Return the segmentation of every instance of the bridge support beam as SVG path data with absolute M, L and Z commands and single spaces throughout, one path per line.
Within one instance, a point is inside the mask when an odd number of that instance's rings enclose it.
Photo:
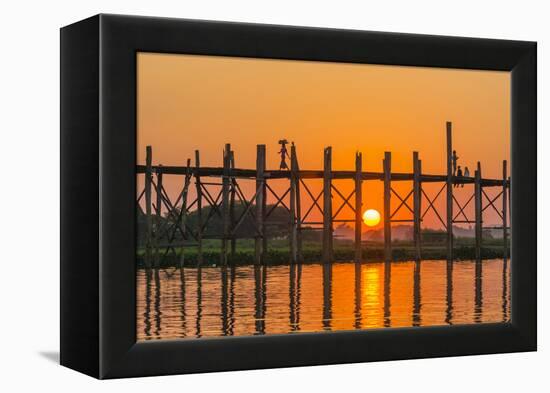
M 421 164 L 418 152 L 413 152 L 413 238 L 415 246 L 415 256 L 416 260 L 421 260 L 421 180 L 420 182 L 421 174 Z
M 257 145 L 256 174 L 256 198 L 255 203 L 256 210 L 255 214 L 256 218 L 256 226 L 261 235 L 256 235 L 255 240 L 255 263 L 259 264 L 264 260 L 264 256 L 267 251 L 267 244 L 266 231 L 264 219 L 265 218 L 266 194 L 265 180 L 264 175 L 266 164 L 266 145 Z
M 502 196 L 502 210 L 503 242 L 503 246 L 504 248 L 503 253 L 503 257 L 506 262 L 508 255 L 508 230 L 507 207 L 508 202 L 507 185 L 507 162 L 505 159 L 503 162 L 503 173 Z
M 384 229 L 384 258 L 386 262 L 391 261 L 392 257 L 391 234 L 391 152 L 385 152 L 384 155 L 383 165 L 384 177 L 384 205 L 383 209 Z
M 446 126 L 447 159 L 447 168 L 446 191 L 446 212 L 447 246 L 447 259 L 452 261 L 453 257 L 453 185 L 454 181 L 453 164 L 452 134 L 452 123 L 447 121 Z
M 226 144 L 223 154 L 223 165 L 222 188 L 222 223 L 223 231 L 221 249 L 220 262 L 223 267 L 227 264 L 227 243 L 229 238 L 230 228 L 230 211 L 229 206 L 230 186 L 229 188 L 230 180 L 230 160 L 231 148 L 230 144 Z
M 355 261 L 358 263 L 362 261 L 362 192 L 362 154 L 359 152 L 357 152 L 355 158 L 355 226 Z
M 482 238 L 482 204 L 481 165 L 479 161 L 477 164 L 477 168 L 475 172 L 474 197 L 475 209 L 475 250 L 476 260 L 480 261 L 482 254 L 481 256 Z
M 152 252 L 152 147 L 147 145 L 146 150 L 146 158 L 145 181 L 145 199 L 146 221 L 145 258 L 145 267 L 150 268 L 151 266 Z
M 331 147 L 324 148 L 324 161 L 323 184 L 323 227 L 322 250 L 322 257 L 323 263 L 332 263 L 333 247 L 333 235 L 332 212 L 332 151 Z

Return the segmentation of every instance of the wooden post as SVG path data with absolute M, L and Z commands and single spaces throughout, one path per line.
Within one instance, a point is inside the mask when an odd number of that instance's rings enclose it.
M 299 165 L 295 146 L 292 143 L 291 149 L 291 153 L 294 160 L 294 164 L 292 164 L 294 167 L 295 189 L 296 213 L 296 232 L 297 260 L 302 263 L 303 259 L 302 246 L 302 222 L 301 205 L 300 182 Z
M 475 172 L 474 197 L 475 211 L 475 250 L 476 260 L 481 260 L 482 234 L 482 197 L 481 174 L 481 166 L 479 161 L 477 164 L 477 168 Z
M 199 150 L 195 150 L 195 175 L 197 199 L 197 244 L 197 263 L 200 268 L 203 262 L 202 241 L 203 232 L 202 228 L 203 224 L 202 217 L 202 190 L 200 176 L 199 172 L 200 168 L 200 154 Z
M 298 259 L 297 250 L 297 231 L 296 208 L 297 203 L 296 199 L 297 177 L 297 173 L 295 151 L 295 147 L 292 143 L 291 149 L 290 176 L 290 198 L 289 231 L 290 253 L 290 257 L 291 263 L 296 263 Z
M 414 211 L 413 218 L 413 235 L 415 247 L 415 256 L 417 261 L 421 259 L 421 164 L 419 158 L 418 152 L 414 151 L 413 154 L 413 213 Z
M 323 184 L 323 244 L 322 257 L 323 263 L 328 263 L 332 262 L 333 235 L 332 214 L 332 196 L 331 198 L 332 188 L 331 184 L 332 178 L 332 171 L 331 164 L 332 160 L 331 147 L 324 148 L 324 161 Z
M 191 168 L 190 170 L 191 160 L 187 159 L 186 171 L 183 190 L 182 193 L 182 205 L 180 215 L 180 219 L 178 224 L 182 229 L 182 230 L 186 237 L 182 236 L 182 246 L 179 263 L 179 267 L 183 268 L 185 263 L 184 254 L 184 248 L 183 244 L 188 236 L 186 227 L 187 209 L 188 192 L 191 174 Z
M 447 179 L 446 192 L 447 196 L 446 203 L 446 210 L 447 214 L 446 218 L 447 234 L 447 258 L 452 260 L 453 256 L 453 227 L 452 229 L 453 221 L 453 184 L 454 178 L 453 174 L 452 149 L 452 123 L 447 121 L 446 126 L 447 157 Z
M 508 233 L 507 206 L 508 202 L 507 187 L 507 161 L 503 159 L 503 172 L 502 195 L 502 214 L 503 220 L 502 218 L 503 234 L 503 248 L 504 246 L 503 254 L 503 258 L 505 261 L 508 257 Z
M 355 262 L 360 263 L 362 260 L 362 192 L 362 152 L 356 152 L 355 161 Z
M 260 264 L 263 260 L 264 254 L 267 250 L 264 239 L 266 238 L 264 217 L 265 215 L 265 180 L 264 176 L 266 161 L 266 145 L 257 145 L 256 176 L 256 213 L 256 224 L 261 236 L 255 236 L 255 260 L 256 264 Z
M 225 144 L 225 148 L 223 154 L 223 165 L 222 188 L 222 219 L 223 231 L 221 249 L 220 263 L 223 265 L 227 265 L 227 242 L 229 237 L 230 229 L 229 195 L 230 191 L 229 187 L 230 181 L 230 156 L 231 148 L 230 144 Z
M 145 183 L 146 224 L 145 255 L 145 265 L 148 269 L 151 267 L 152 225 L 152 150 L 151 146 L 146 146 L 146 160 Z
M 235 226 L 236 222 L 235 211 L 236 183 L 235 178 L 232 174 L 231 179 L 230 190 L 231 190 L 230 195 L 230 225 L 231 231 Z M 236 238 L 234 233 L 231 237 L 231 255 L 235 257 L 236 251 Z M 235 168 L 234 151 L 230 151 L 230 167 L 232 171 Z
M 162 214 L 162 198 L 163 176 L 162 169 L 161 165 L 158 165 L 156 170 L 157 176 L 156 201 L 156 211 L 155 230 L 155 234 L 154 238 L 155 242 L 155 267 L 159 267 L 160 261 L 160 250 L 159 246 L 160 238 L 160 233 Z
M 384 258 L 386 262 L 390 262 L 392 258 L 391 235 L 391 189 L 391 152 L 385 152 L 384 155 L 383 165 L 384 175 L 384 207 L 383 211 L 384 227 Z

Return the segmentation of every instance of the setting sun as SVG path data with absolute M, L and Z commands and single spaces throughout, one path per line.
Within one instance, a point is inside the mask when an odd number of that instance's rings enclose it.
M 365 224 L 370 227 L 376 226 L 380 221 L 380 214 L 377 210 L 373 209 L 369 209 L 364 212 L 362 217 Z

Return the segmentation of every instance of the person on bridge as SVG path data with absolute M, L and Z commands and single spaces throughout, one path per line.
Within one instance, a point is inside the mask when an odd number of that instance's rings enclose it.
M 456 150 L 453 150 L 452 155 L 452 160 L 453 172 L 453 176 L 455 176 L 457 172 L 457 162 L 459 158 L 457 155 Z
M 283 139 L 278 142 L 281 146 L 281 151 L 280 149 L 279 153 L 281 156 L 280 170 L 288 170 L 289 168 L 286 162 L 286 158 L 290 155 L 288 155 L 288 151 L 285 145 L 289 142 L 285 139 Z
M 463 173 L 461 168 L 462 167 L 458 166 L 457 173 L 456 172 L 456 177 L 461 178 L 463 177 Z M 460 184 L 455 183 L 454 186 L 455 187 L 459 186 L 463 187 L 463 183 Z M 462 179 L 459 180 L 462 181 Z
M 465 167 L 464 173 L 464 177 L 470 177 L 470 173 L 468 167 Z M 461 187 L 464 187 L 464 184 L 462 184 Z

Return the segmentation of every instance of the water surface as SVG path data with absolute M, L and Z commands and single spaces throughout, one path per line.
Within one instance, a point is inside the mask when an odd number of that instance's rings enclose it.
M 213 267 L 153 270 L 148 273 L 139 269 L 137 279 L 137 340 L 234 336 L 399 327 L 504 322 L 510 321 L 510 261 L 496 259 L 479 262 L 469 261 L 435 261 L 379 263 L 347 263 L 270 266 Z

